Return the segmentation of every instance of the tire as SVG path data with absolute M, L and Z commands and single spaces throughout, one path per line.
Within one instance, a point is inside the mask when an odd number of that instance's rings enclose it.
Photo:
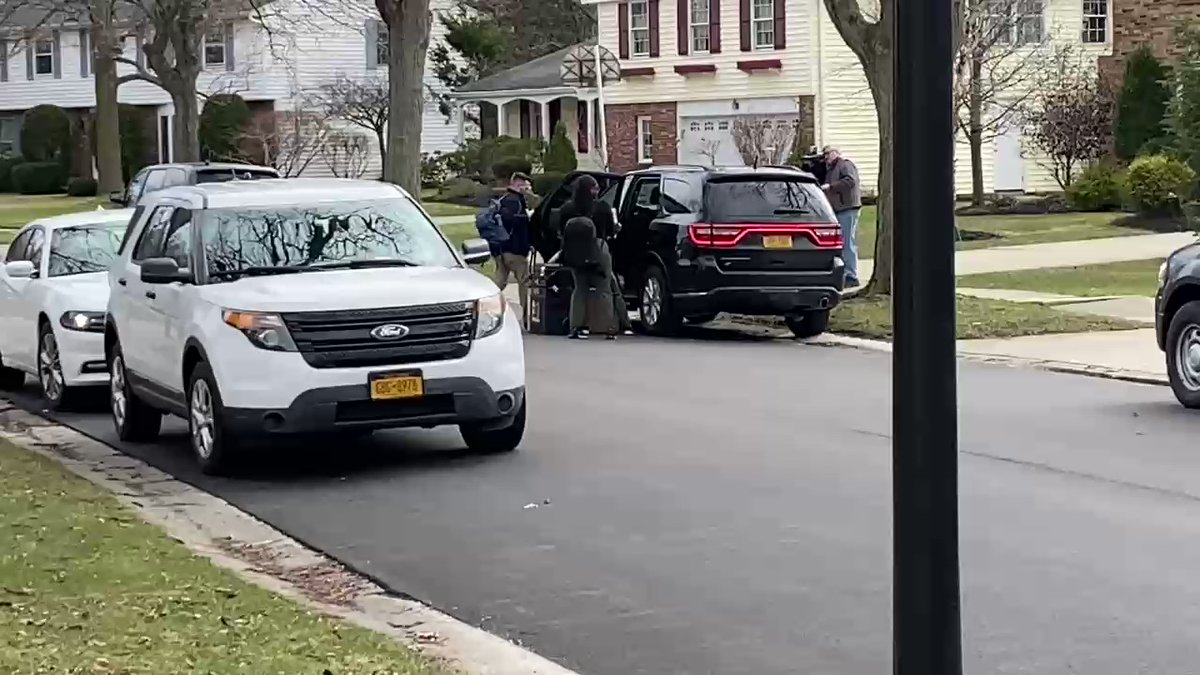
M 39 330 L 37 354 L 38 378 L 45 404 L 49 410 L 58 411 L 71 409 L 78 398 L 79 392 L 77 388 L 67 386 L 62 370 L 60 353 L 52 327 L 47 323 L 42 323 Z
M 228 475 L 242 451 L 242 445 L 230 432 L 226 423 L 223 402 L 211 368 L 206 362 L 201 361 L 194 366 L 188 379 L 188 392 L 187 399 L 188 411 L 189 443 L 201 471 L 207 475 Z
M 139 398 L 130 384 L 120 344 L 115 344 L 109 357 L 110 388 L 109 403 L 115 429 L 120 440 L 126 442 L 149 442 L 157 439 L 160 433 L 163 416 L 161 412 L 151 407 Z
M 483 454 L 498 454 L 511 452 L 517 449 L 523 439 L 526 423 L 526 417 L 527 399 L 522 401 L 521 406 L 514 417 L 514 421 L 510 426 L 503 429 L 484 431 L 464 426 L 460 427 L 460 433 L 464 442 L 471 451 Z
M 682 318 L 675 312 L 669 292 L 669 286 L 665 272 L 661 267 L 656 265 L 649 268 L 644 276 L 640 298 L 640 312 L 642 326 L 648 334 L 660 336 L 669 336 L 677 333 L 682 323 Z
M 813 338 L 827 331 L 830 318 L 830 310 L 811 310 L 796 315 L 785 317 L 785 323 L 796 338 Z
M 1165 343 L 1167 372 L 1171 387 L 1178 401 L 1185 407 L 1191 409 L 1200 409 L 1200 301 L 1193 301 L 1185 304 L 1177 311 L 1170 323 Z
M 0 362 L 0 391 L 17 391 L 23 388 L 26 376 L 24 372 L 17 369 L 5 367 Z
M 691 325 L 700 325 L 709 323 L 715 320 L 717 317 L 717 313 L 706 314 L 694 315 L 685 317 L 686 322 Z

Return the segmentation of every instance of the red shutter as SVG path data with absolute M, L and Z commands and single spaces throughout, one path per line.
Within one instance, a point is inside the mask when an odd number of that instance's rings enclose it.
M 678 54 L 685 55 L 689 54 L 690 36 L 690 0 L 677 0 L 677 32 Z
M 774 48 L 778 50 L 786 48 L 786 0 L 774 0 Z
M 718 55 L 721 51 L 721 32 L 720 15 L 721 11 L 720 4 L 720 0 L 710 0 L 709 13 L 710 11 L 710 53 Z
M 580 154 L 589 152 L 589 133 L 588 135 L 589 108 L 590 102 L 586 101 L 577 101 L 577 150 Z
M 630 58 L 629 31 L 629 6 L 627 2 L 618 3 L 619 53 L 619 58 L 626 59 Z
M 740 38 L 740 45 L 741 51 L 752 51 L 751 21 L 751 0 L 739 0 Z
M 659 0 L 649 0 L 648 5 L 648 14 L 650 46 L 650 57 L 658 57 L 660 53 L 659 7 Z

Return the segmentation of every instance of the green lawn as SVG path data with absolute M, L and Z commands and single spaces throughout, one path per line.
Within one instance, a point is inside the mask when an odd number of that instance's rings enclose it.
M 0 441 L 0 578 L 0 673 L 211 673 L 257 675 L 266 673 L 360 675 L 432 675 L 444 673 L 413 652 L 384 636 L 309 611 L 287 599 L 241 581 L 237 576 L 197 557 L 92 484 L 71 475 L 56 463 Z
M 479 210 L 473 207 L 441 202 L 425 202 L 421 204 L 429 214 L 434 218 L 460 216 L 472 216 Z
M 108 199 L 99 197 L 85 198 L 68 197 L 63 195 L 43 196 L 0 195 L 0 237 L 6 235 L 2 230 L 20 228 L 32 221 L 41 218 L 94 209 L 99 205 L 109 206 Z
M 1006 216 L 961 216 L 956 219 L 961 231 L 990 233 L 999 236 L 995 238 L 959 241 L 959 250 L 1079 240 L 1147 234 L 1147 231 L 1115 226 L 1114 222 L 1123 217 L 1123 214 L 1103 213 L 1067 213 L 1057 214 Z M 859 249 L 864 258 L 872 258 L 875 244 L 877 216 L 875 207 L 869 206 L 862 210 L 858 232 Z
M 1011 289 L 1085 297 L 1110 296 L 1117 295 L 1154 296 L 1157 290 L 1157 271 L 1162 262 L 1161 258 L 1154 259 L 1073 267 L 1052 268 L 963 276 L 958 278 L 958 285 L 963 288 Z
M 957 301 L 957 335 L 958 339 L 1001 338 L 1046 334 L 1117 330 L 1139 328 L 1140 324 L 1123 320 L 1072 314 L 1037 303 L 1018 303 L 958 296 Z M 891 300 L 887 297 L 853 298 L 836 307 L 831 316 L 830 332 L 861 337 L 890 340 L 892 336 Z

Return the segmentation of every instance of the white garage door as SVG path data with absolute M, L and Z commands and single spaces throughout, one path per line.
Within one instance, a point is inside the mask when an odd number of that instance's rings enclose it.
M 695 164 L 719 166 L 740 166 L 745 164 L 735 144 L 733 129 L 736 116 L 707 116 L 705 117 L 684 117 L 680 119 L 681 131 L 681 141 L 679 149 L 679 161 L 683 164 Z M 794 127 L 797 121 L 794 115 L 760 115 L 754 117 L 775 124 Z

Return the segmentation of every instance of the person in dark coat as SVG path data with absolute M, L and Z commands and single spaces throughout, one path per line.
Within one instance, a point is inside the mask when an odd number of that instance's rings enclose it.
M 618 233 L 612 209 L 597 199 L 600 192 L 599 184 L 594 177 L 585 174 L 579 177 L 573 185 L 573 197 L 560 208 L 558 222 L 564 224 L 565 237 L 565 224 L 574 218 L 587 218 L 592 221 L 598 240 L 611 260 L 611 250 L 609 243 Z M 613 311 L 622 332 L 631 333 L 632 327 L 628 318 L 628 311 L 620 285 L 610 265 L 609 292 L 613 299 Z
M 562 247 L 560 259 L 563 265 L 572 271 L 574 280 L 569 319 L 572 339 L 586 339 L 592 331 L 606 334 L 609 339 L 615 339 L 620 327 L 613 313 L 614 306 L 609 280 L 612 274 L 610 256 L 597 235 L 595 227 L 591 219 L 584 217 L 572 217 L 563 225 Z

